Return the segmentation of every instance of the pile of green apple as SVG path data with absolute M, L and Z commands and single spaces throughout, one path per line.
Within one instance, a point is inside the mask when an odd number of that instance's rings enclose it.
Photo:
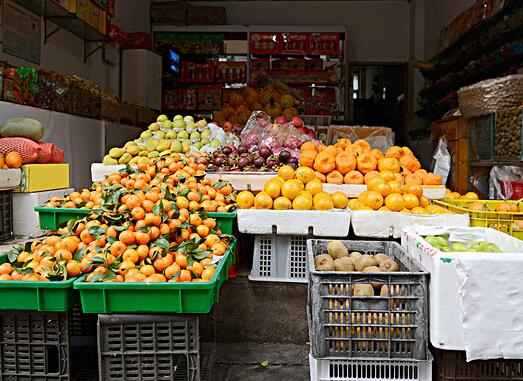
M 449 242 L 447 238 L 444 235 L 434 236 L 425 236 L 424 238 L 427 242 L 435 248 L 443 252 L 491 252 L 498 253 L 503 252 L 496 244 L 484 241 L 476 241 L 472 243 L 468 244 L 460 242 Z
M 149 125 L 148 129 L 144 131 L 140 134 L 139 138 L 128 142 L 121 148 L 115 147 L 110 149 L 109 153 L 103 158 L 103 164 L 107 165 L 126 164 L 135 164 L 141 162 L 147 162 L 152 158 L 168 156 L 172 153 L 185 153 L 191 150 L 211 152 L 223 146 L 226 143 L 214 136 L 210 127 L 204 119 L 195 122 L 193 116 L 186 116 L 176 115 L 171 122 L 166 115 L 160 115 L 155 122 Z

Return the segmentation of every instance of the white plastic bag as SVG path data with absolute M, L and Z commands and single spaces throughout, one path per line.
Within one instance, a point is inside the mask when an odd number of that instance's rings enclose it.
M 446 138 L 442 137 L 439 141 L 435 151 L 434 150 L 433 158 L 432 173 L 439 174 L 442 178 L 442 184 L 446 184 L 447 179 L 450 171 L 451 165 L 451 156 L 449 151 L 448 151 Z
M 518 197 L 514 195 L 513 182 L 523 182 L 523 168 L 515 166 L 495 166 L 491 169 L 489 181 L 489 199 L 518 199 Z

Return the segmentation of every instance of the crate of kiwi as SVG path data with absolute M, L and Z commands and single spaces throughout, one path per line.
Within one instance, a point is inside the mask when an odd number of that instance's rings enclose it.
M 495 115 L 495 127 L 493 151 L 494 159 L 501 161 L 518 161 L 523 160 L 522 147 L 523 106 L 499 110 Z
M 415 258 L 409 257 L 398 243 L 390 241 L 349 241 L 312 239 L 307 241 L 309 267 L 308 302 L 309 331 L 312 356 L 316 358 L 340 357 L 427 360 L 428 352 L 428 280 L 429 274 Z

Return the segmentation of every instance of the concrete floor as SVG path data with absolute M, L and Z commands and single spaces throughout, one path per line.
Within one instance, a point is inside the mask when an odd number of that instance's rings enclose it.
M 214 369 L 212 373 L 212 381 L 272 381 L 276 380 L 287 381 L 300 381 L 309 380 L 308 345 L 284 344 L 258 344 L 254 343 L 234 344 L 219 344 L 217 346 L 217 352 Z

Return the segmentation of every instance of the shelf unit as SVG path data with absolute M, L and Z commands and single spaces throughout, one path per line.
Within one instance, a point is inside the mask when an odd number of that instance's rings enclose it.
M 215 26 L 176 26 L 155 24 L 152 28 L 153 33 L 159 32 L 170 33 L 182 33 L 186 34 L 195 33 L 221 33 L 234 36 L 238 40 L 243 40 L 247 42 L 247 50 L 245 53 L 229 54 L 225 53 L 207 54 L 188 54 L 187 57 L 194 57 L 198 58 L 202 57 L 222 59 L 231 57 L 235 60 L 246 62 L 246 81 L 243 85 L 249 84 L 253 78 L 251 71 L 251 60 L 258 58 L 268 59 L 271 67 L 274 61 L 280 58 L 301 58 L 305 59 L 316 58 L 322 58 L 323 63 L 337 61 L 339 66 L 340 83 L 325 83 L 317 84 L 309 83 L 287 84 L 292 88 L 300 88 L 323 89 L 332 88 L 336 89 L 336 101 L 338 105 L 339 115 L 339 119 L 348 120 L 349 112 L 348 98 L 346 94 L 349 88 L 349 81 L 348 76 L 343 74 L 348 73 L 348 35 L 346 27 L 338 26 L 320 26 L 316 27 L 302 26 L 227 25 Z M 342 44 L 340 56 L 313 55 L 261 54 L 251 54 L 250 45 L 250 34 L 254 32 L 283 33 L 301 32 L 340 33 Z M 215 82 L 216 85 L 224 82 Z
M 433 119 L 438 117 L 451 108 L 457 106 L 457 98 L 456 91 L 461 87 L 469 85 L 488 78 L 509 74 L 520 65 L 522 57 L 520 51 L 523 44 L 523 3 L 519 0 L 506 0 L 504 8 L 488 19 L 478 24 L 436 55 L 430 61 L 434 68 L 421 71 L 428 83 L 419 93 L 424 102 L 424 107 L 416 113 L 420 116 L 425 116 Z
M 82 39 L 84 43 L 84 62 L 86 62 L 87 58 L 103 47 L 103 44 L 109 40 L 106 35 L 79 18 L 75 15 L 51 0 L 11 0 L 17 4 L 44 18 L 44 44 L 46 44 L 49 38 L 61 29 L 67 30 L 69 32 Z M 89 43 L 96 43 L 96 47 L 89 49 Z M 57 26 L 52 28 L 49 24 L 49 21 Z

